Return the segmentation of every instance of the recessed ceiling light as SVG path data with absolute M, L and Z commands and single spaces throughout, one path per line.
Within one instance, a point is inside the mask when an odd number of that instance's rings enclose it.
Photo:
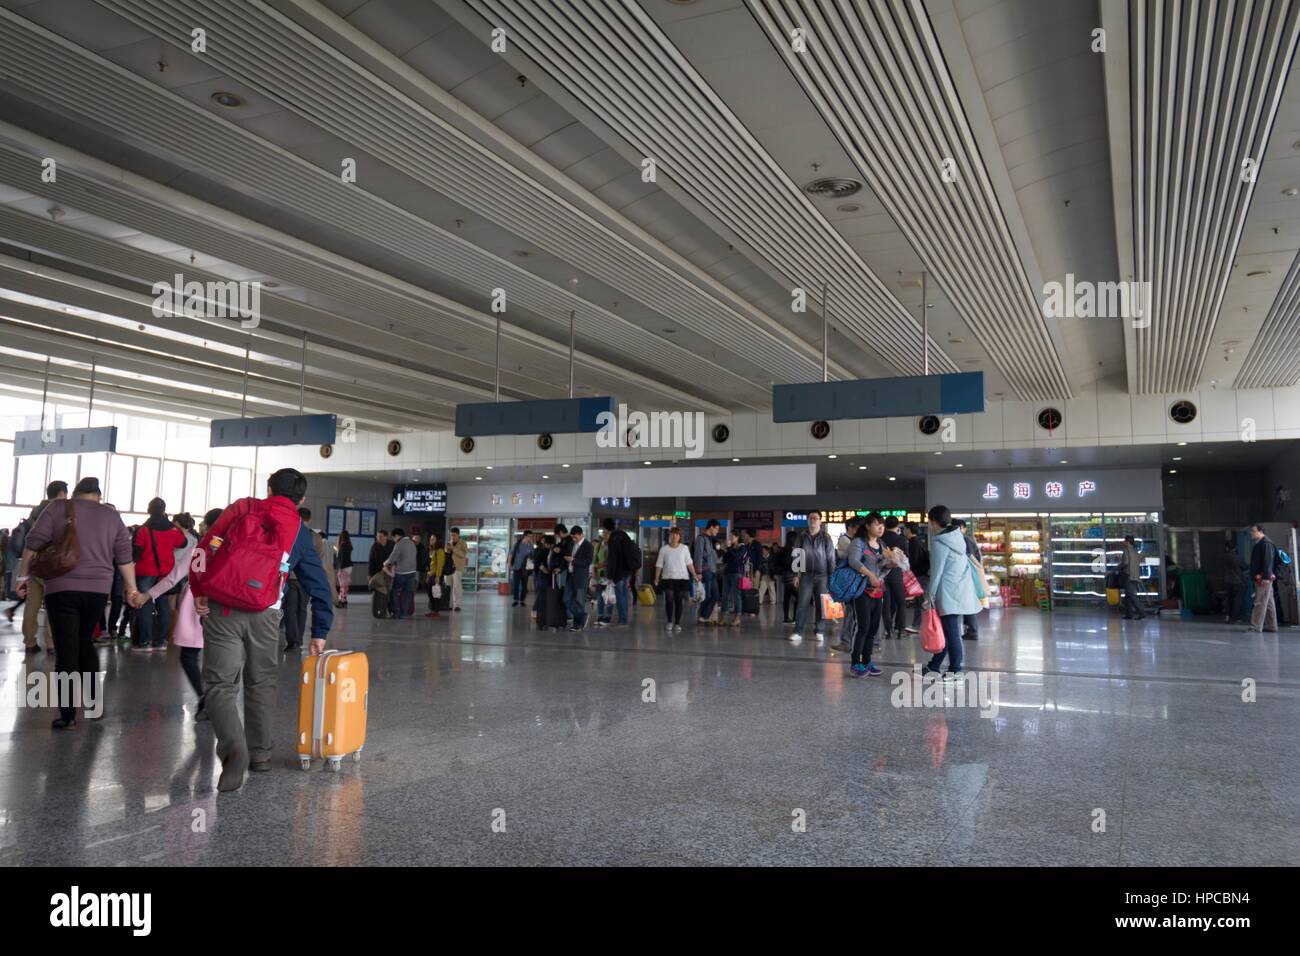
M 1182 460 L 1182 456 L 1175 456 L 1171 459 L 1176 462 Z
M 737 457 L 733 457 L 732 460 L 733 463 L 737 463 L 741 460 Z
M 1247 273 L 1247 277 L 1255 278 L 1260 277 L 1267 277 L 1271 275 L 1271 270 L 1265 269 L 1258 270 L 1254 270 Z
M 935 450 L 934 455 L 939 456 L 943 455 L 942 451 L 936 451 Z
M 957 463 L 955 467 L 957 468 L 961 468 L 965 466 L 961 463 Z
M 1187 446 L 1187 442 L 1179 442 L 1177 443 L 1179 447 Z
M 485 465 L 486 470 L 493 470 L 494 466 L 490 465 Z
M 676 334 L 677 330 L 676 328 L 667 327 L 662 329 L 663 334 Z
M 1059 463 L 1065 465 L 1063 464 L 1068 464 L 1068 460 L 1062 459 Z
M 479 481 L 483 480 L 482 476 L 475 476 L 475 480 L 479 480 Z
M 549 475 L 544 474 L 540 477 L 542 477 L 542 479 L 549 479 Z
M 643 466 L 644 465 L 648 466 L 652 464 L 652 462 L 648 460 L 644 461 L 643 462 Z
M 1175 469 L 1170 469 L 1168 473 L 1171 475 L 1177 474 L 1177 470 Z
M 863 465 L 862 466 L 858 466 L 858 470 L 866 470 L 867 466 Z
M 241 107 L 244 103 L 243 99 L 234 93 L 219 91 L 211 94 L 211 100 L 224 108 L 232 109 Z
M 828 459 L 836 459 L 838 456 L 835 454 L 831 454 L 827 455 Z
M 1290 186 L 1282 189 L 1282 194 L 1289 197 L 1294 197 L 1298 194 L 1300 194 L 1300 189 L 1294 186 Z
M 896 481 L 896 477 L 894 476 L 889 476 L 888 479 L 890 481 Z
M 861 205 L 856 203 L 844 203 L 836 207 L 837 211 L 845 213 L 855 213 L 861 211 Z
M 560 467 L 568 469 L 571 466 L 567 463 L 565 463 Z

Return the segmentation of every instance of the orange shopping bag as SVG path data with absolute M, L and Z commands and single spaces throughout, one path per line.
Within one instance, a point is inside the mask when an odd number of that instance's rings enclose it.
M 823 592 L 821 595 L 821 614 L 823 619 L 828 620 L 841 620 L 844 616 L 844 609 L 843 604 L 835 601 L 829 593 Z

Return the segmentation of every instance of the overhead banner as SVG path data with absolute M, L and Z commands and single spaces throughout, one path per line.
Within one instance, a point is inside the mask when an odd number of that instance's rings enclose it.
M 18 431 L 15 435 L 14 456 L 50 454 L 69 454 L 112 453 L 116 451 L 117 426 L 101 426 L 89 428 Z
M 336 416 L 331 414 L 276 416 L 215 420 L 211 422 L 210 447 L 258 447 L 304 445 L 333 445 L 336 437 Z
M 978 372 L 777 385 L 773 385 L 773 420 L 778 423 L 811 421 L 916 416 L 983 412 L 985 408 L 983 372 Z
M 444 514 L 447 509 L 447 487 L 445 483 L 398 485 L 394 487 L 392 500 L 394 513 L 407 515 L 424 514 Z
M 590 498 L 611 497 L 647 498 L 652 497 L 709 497 L 718 496 L 737 497 L 767 495 L 803 495 L 816 493 L 816 463 L 793 464 L 710 466 L 625 469 L 586 469 L 583 474 L 583 494 Z
M 457 404 L 455 415 L 455 436 L 460 437 L 585 433 L 598 432 L 601 426 L 599 417 L 602 412 L 614 414 L 616 405 L 614 397 L 585 397 L 581 398 Z

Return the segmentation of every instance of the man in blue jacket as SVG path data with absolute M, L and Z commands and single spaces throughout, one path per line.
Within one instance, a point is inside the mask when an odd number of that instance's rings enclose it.
M 231 792 L 242 788 L 248 770 L 263 772 L 271 770 L 274 710 L 277 694 L 282 590 L 281 599 L 265 611 L 252 612 L 215 605 L 210 609 L 208 597 L 195 593 L 195 610 L 203 619 L 204 642 L 203 665 L 204 704 L 216 737 L 216 752 L 223 765 L 217 789 Z M 332 594 L 309 528 L 300 522 L 287 564 L 312 605 L 311 655 L 323 653 L 333 617 Z M 276 471 L 268 480 L 267 499 L 284 498 L 295 512 L 306 496 L 307 478 L 292 468 Z M 222 520 L 233 521 L 241 503 L 237 502 L 226 509 Z M 241 686 L 244 694 L 244 723 L 239 719 L 238 702 Z M 220 534 L 224 525 L 219 521 L 212 531 Z
M 526 569 L 526 565 L 534 550 L 533 532 L 529 531 L 523 534 L 515 544 L 510 555 L 509 565 L 512 576 L 512 607 L 521 606 L 525 603 L 527 594 L 527 579 L 529 573 Z

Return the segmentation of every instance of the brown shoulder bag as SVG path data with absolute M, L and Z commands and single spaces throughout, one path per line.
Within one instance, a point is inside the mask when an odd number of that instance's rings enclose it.
M 59 538 L 52 540 L 37 552 L 29 567 L 29 575 L 43 580 L 47 580 L 59 577 L 73 570 L 80 563 L 80 550 L 73 499 L 69 498 L 66 502 L 66 523 L 62 534 Z

